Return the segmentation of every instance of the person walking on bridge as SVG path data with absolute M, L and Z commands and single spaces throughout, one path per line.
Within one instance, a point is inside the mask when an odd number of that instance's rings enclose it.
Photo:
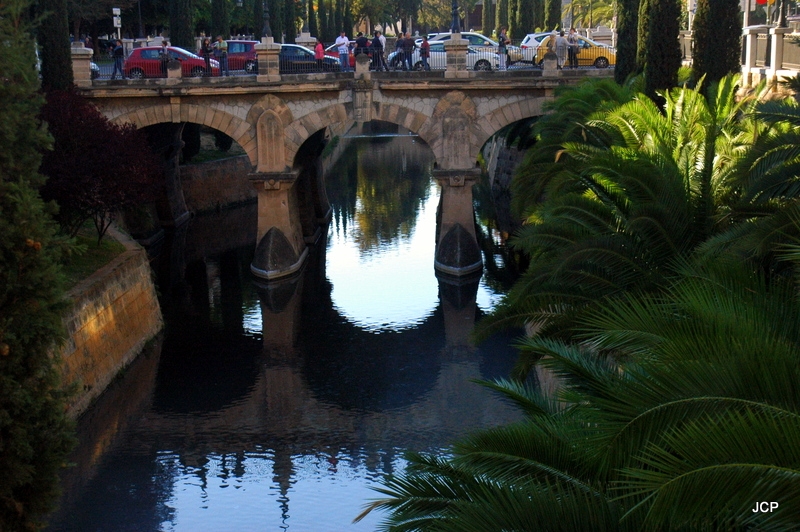
M 335 41 L 339 55 L 340 66 L 342 72 L 350 72 L 349 52 L 350 48 L 350 42 L 344 30 L 342 30 L 339 37 Z
M 409 32 L 406 32 L 404 36 L 402 47 L 403 47 L 404 58 L 406 65 L 404 69 L 409 71 L 413 70 L 413 52 L 417 47 L 415 41 L 411 37 Z
M 117 70 L 119 71 L 121 78 L 125 79 L 123 68 L 124 54 L 124 49 L 121 40 L 117 39 L 112 54 L 114 60 L 114 64 L 113 71 L 111 78 L 112 80 L 116 79 Z
M 372 60 L 373 69 L 376 71 L 388 71 L 383 54 L 385 46 L 384 43 L 385 39 L 381 34 L 381 32 L 376 30 L 371 42 Z
M 218 35 L 216 41 L 218 41 L 214 44 L 215 54 L 218 59 L 222 76 L 228 76 L 230 75 L 228 67 L 228 45 L 221 35 Z

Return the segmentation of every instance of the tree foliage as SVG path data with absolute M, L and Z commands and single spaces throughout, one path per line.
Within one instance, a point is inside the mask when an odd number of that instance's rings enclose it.
M 42 86 L 47 90 L 70 90 L 74 84 L 69 36 L 69 30 L 66 0 L 39 0 L 37 5 L 40 22 L 36 33 L 40 51 Z
M 379 491 L 385 496 L 368 507 L 389 509 L 388 527 L 393 530 L 525 530 L 530 522 L 546 530 L 795 530 L 800 519 L 800 326 L 800 198 L 798 142 L 800 138 L 800 111 L 794 102 L 759 102 L 755 96 L 737 97 L 738 77 L 729 76 L 702 89 L 677 88 L 664 93 L 664 107 L 657 107 L 650 98 L 606 81 L 560 90 L 548 113 L 535 123 L 537 141 L 515 177 L 516 207 L 527 215 L 527 223 L 516 239 L 516 247 L 530 253 L 531 265 L 492 318 L 494 325 L 526 324 L 530 335 L 520 341 L 521 355 L 514 375 L 520 380 L 486 383 L 522 408 L 525 422 L 479 432 L 455 444 L 446 457 L 412 454 L 406 474 L 387 478 Z M 555 380 L 556 394 L 546 396 L 523 380 L 531 372 Z M 768 513 L 751 511 L 755 500 L 779 501 L 779 511 Z
M 545 0 L 545 16 L 544 25 L 548 30 L 559 29 L 563 29 L 561 22 L 561 4 L 560 0 Z
M 41 158 L 40 152 L 51 144 L 36 118 L 41 104 L 31 28 L 27 27 L 30 4 L 23 0 L 9 0 L 0 4 L 0 32 L 3 36 L 4 53 L 0 54 L 0 69 L 5 80 L 0 86 L 0 138 L 4 147 L 0 154 L 0 529 L 8 531 L 34 530 L 55 502 L 59 489 L 58 474 L 73 443 L 72 428 L 65 415 L 65 399 L 60 382 L 60 362 L 55 346 L 64 336 L 61 314 L 66 305 L 63 295 L 63 282 L 58 263 L 61 246 L 55 237 L 55 225 L 37 192 L 44 179 L 37 171 Z
M 637 71 L 638 16 L 639 12 L 639 0 L 618 0 L 617 27 L 617 34 L 618 36 L 616 62 L 614 76 L 617 83 L 623 83 L 629 76 Z
M 717 81 L 727 74 L 734 73 L 741 69 L 741 28 L 739 3 L 735 0 L 699 0 L 692 28 L 692 66 L 695 80 L 705 77 L 707 82 Z
M 677 85 L 678 71 L 682 63 L 682 55 L 679 42 L 680 22 L 680 2 L 676 0 L 660 0 L 651 2 L 649 12 L 648 31 L 645 36 L 645 45 L 643 70 L 645 75 L 645 92 L 652 98 L 656 97 L 656 92 L 668 90 Z
M 230 22 L 230 16 L 226 0 L 211 0 L 211 35 L 215 36 L 220 35 L 227 40 L 230 36 L 231 25 Z
M 86 220 L 93 220 L 100 240 L 120 209 L 154 199 L 160 172 L 158 160 L 149 147 L 144 133 L 131 124 L 122 126 L 111 123 L 92 104 L 72 91 L 64 92 L 50 92 L 40 115 L 54 139 L 53 150 L 44 155 L 40 171 L 49 178 L 41 191 L 44 198 L 56 201 L 59 206 L 58 221 L 68 234 L 74 235 Z

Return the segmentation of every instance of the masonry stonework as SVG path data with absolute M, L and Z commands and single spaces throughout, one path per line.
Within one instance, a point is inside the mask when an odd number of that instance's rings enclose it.
M 77 417 L 141 351 L 145 345 L 162 329 L 163 321 L 146 252 L 136 244 L 121 236 L 126 251 L 70 291 L 68 295 L 74 302 L 73 310 L 64 318 L 69 338 L 62 350 L 63 380 L 66 385 L 77 385 L 78 392 L 69 406 L 70 415 Z

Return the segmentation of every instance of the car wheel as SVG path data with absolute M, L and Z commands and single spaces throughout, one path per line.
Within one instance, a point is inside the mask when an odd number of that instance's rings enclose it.
M 424 69 L 424 67 L 421 61 L 418 61 L 414 66 L 414 70 L 417 71 L 423 71 Z
M 247 61 L 245 65 L 245 69 L 246 73 L 251 74 L 257 73 L 258 69 L 258 67 L 257 62 L 253 61 Z
M 205 70 L 201 67 L 194 67 L 191 71 L 191 76 L 194 77 L 203 77 L 205 73 Z
M 128 77 L 132 79 L 142 79 L 145 77 L 144 74 L 143 70 L 142 70 L 138 68 L 135 68 L 130 70 Z
M 608 68 L 609 64 L 609 60 L 607 58 L 603 57 L 599 57 L 594 61 L 594 66 L 597 68 L 603 69 Z
M 491 65 L 489 61 L 484 59 L 480 59 L 482 60 L 477 61 L 474 68 L 475 70 L 486 71 L 491 71 L 492 69 Z
M 544 59 L 543 59 L 539 61 L 538 66 L 541 69 L 545 68 L 544 67 Z

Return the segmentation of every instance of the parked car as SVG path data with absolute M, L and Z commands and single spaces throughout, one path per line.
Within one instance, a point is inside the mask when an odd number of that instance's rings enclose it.
M 498 52 L 499 43 L 477 32 L 461 32 L 462 38 L 469 41 L 469 45 L 479 50 L 487 52 Z M 515 62 L 523 60 L 523 53 L 519 47 L 509 45 L 507 48 L 507 54 L 509 61 L 509 65 Z M 445 41 L 451 38 L 452 33 L 440 33 L 428 38 L 430 42 L 441 41 Z M 417 44 L 422 42 L 418 39 Z
M 522 61 L 529 63 L 536 63 L 536 54 L 542 40 L 546 37 L 550 35 L 550 32 L 542 32 L 538 33 L 527 34 L 522 41 L 520 47 L 523 56 Z
M 480 48 L 469 46 L 467 49 L 467 69 L 488 71 L 499 68 L 499 58 L 497 53 L 493 51 L 486 52 L 485 48 Z M 428 62 L 432 70 L 442 70 L 446 68 L 446 52 L 444 46 L 444 42 L 438 41 L 436 42 L 429 42 L 430 46 L 430 55 Z M 396 50 L 388 56 L 387 61 L 390 69 L 398 70 L 404 68 L 399 54 Z M 415 70 L 423 70 L 423 64 L 421 60 L 419 49 L 416 49 L 412 55 L 412 68 Z
M 238 40 L 227 40 L 228 50 L 228 61 L 229 71 L 242 70 L 249 74 L 257 73 L 258 67 L 257 56 L 255 46 L 260 41 Z
M 165 77 L 162 69 L 161 46 L 152 46 L 134 49 L 123 64 L 123 71 L 126 77 L 135 79 Z M 181 64 L 181 69 L 183 77 L 202 77 L 205 73 L 205 63 L 204 59 L 182 48 L 170 46 L 166 48 L 171 60 L 178 60 Z M 211 59 L 210 63 L 213 76 L 220 76 L 219 62 Z
M 606 68 L 610 66 L 614 66 L 616 62 L 616 53 L 613 48 L 579 36 L 578 39 L 578 66 L 593 66 L 597 68 Z M 543 63 L 544 56 L 547 52 L 547 44 L 551 37 L 547 35 L 541 42 L 537 50 L 536 57 L 536 63 L 541 66 Z
M 305 73 L 316 72 L 318 71 L 315 57 L 313 52 L 302 46 L 291 44 L 282 44 L 279 56 L 279 66 L 281 74 Z M 340 71 L 340 67 L 338 57 L 336 58 L 326 55 L 323 59 L 323 72 L 336 72 Z
M 325 48 L 325 54 L 332 57 L 336 58 L 338 62 L 339 55 L 338 46 L 334 44 Z M 350 68 L 353 69 L 355 68 L 355 54 L 354 56 L 355 41 L 351 40 L 350 43 L 349 56 L 349 60 Z
M 97 79 L 100 75 L 100 69 L 98 65 L 94 62 L 92 62 L 94 61 L 90 62 L 90 76 L 92 80 Z

